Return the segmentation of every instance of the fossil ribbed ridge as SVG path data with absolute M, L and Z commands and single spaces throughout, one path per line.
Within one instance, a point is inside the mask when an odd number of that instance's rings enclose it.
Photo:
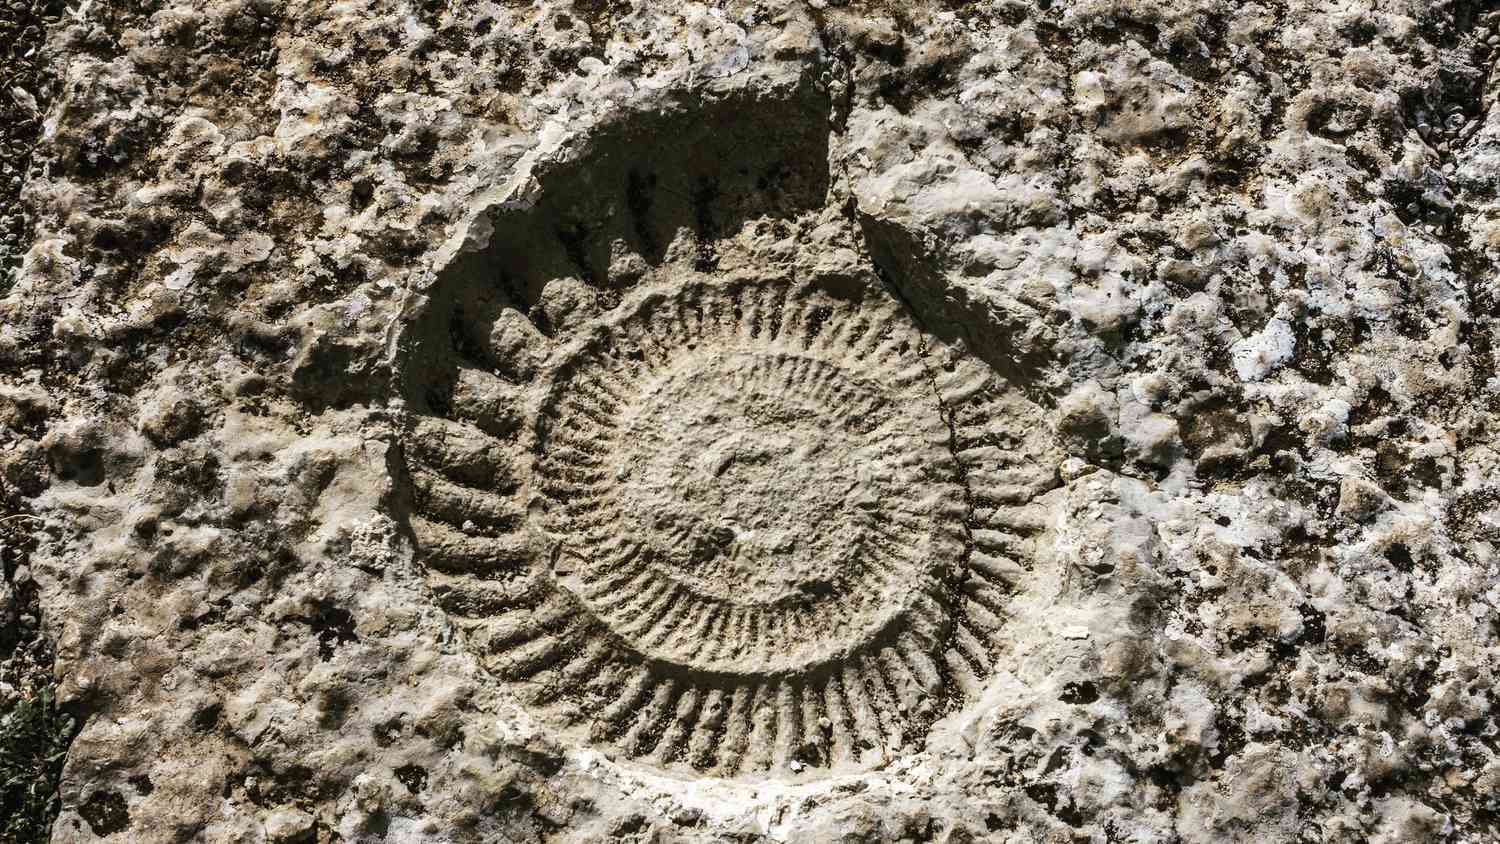
M 484 664 L 532 708 L 623 754 L 661 766 L 727 776 L 868 765 L 919 745 L 934 720 L 980 690 L 1004 649 L 1007 597 L 1027 568 L 1028 538 L 1040 527 L 1026 504 L 1053 481 L 1054 469 L 1033 457 L 1040 429 L 1029 405 L 982 365 L 927 337 L 896 301 L 873 306 L 784 282 L 695 282 L 637 297 L 557 351 L 539 385 L 525 426 L 508 438 L 459 390 L 445 417 L 424 418 L 409 451 L 417 514 L 411 520 L 436 596 L 464 625 Z M 478 367 L 460 374 L 460 384 L 496 378 Z

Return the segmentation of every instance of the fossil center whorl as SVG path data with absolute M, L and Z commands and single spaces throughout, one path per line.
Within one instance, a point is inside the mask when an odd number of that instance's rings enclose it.
M 692 361 L 646 388 L 642 406 L 624 421 L 625 440 L 639 445 L 617 452 L 617 474 L 633 528 L 657 538 L 663 545 L 663 570 L 705 598 L 735 606 L 786 606 L 826 596 L 846 578 L 866 542 L 869 523 L 882 491 L 870 467 L 869 445 L 838 423 L 828 408 L 789 385 L 753 384 L 743 377 L 765 360 L 737 354 L 720 360 Z
M 722 672 L 782 672 L 809 667 L 865 645 L 911 606 L 935 568 L 956 562 L 962 546 L 937 541 L 942 529 L 956 537 L 958 514 L 942 502 L 960 495 L 944 445 L 936 400 L 919 381 L 905 382 L 891 373 L 860 373 L 856 361 L 829 360 L 760 343 L 736 348 L 720 339 L 697 342 L 615 368 L 604 358 L 578 361 L 549 404 L 556 416 L 539 448 L 538 475 L 571 484 L 562 497 L 546 482 L 551 527 L 580 566 L 561 581 L 630 646 L 645 655 L 687 667 Z M 578 471 L 581 433 L 594 446 L 588 471 Z M 584 412 L 589 400 L 611 404 L 614 414 Z

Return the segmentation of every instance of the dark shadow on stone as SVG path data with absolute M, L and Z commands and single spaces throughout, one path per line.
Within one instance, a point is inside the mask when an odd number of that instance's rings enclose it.
M 107 837 L 130 827 L 130 819 L 126 804 L 120 794 L 112 790 L 96 791 L 78 810 L 96 836 Z
M 1004 312 L 975 297 L 968 288 L 949 284 L 934 267 L 934 261 L 913 234 L 901 225 L 860 213 L 855 213 L 870 255 L 892 293 L 905 303 L 921 327 L 943 341 L 960 346 L 984 362 L 1040 406 L 1053 407 L 1057 401 L 1043 389 L 1043 379 L 1053 361 L 1047 348 L 1027 348 L 1015 340 L 1027 327 L 1018 316 Z
M 648 270 L 663 263 L 675 242 L 674 261 L 685 260 L 700 271 L 711 271 L 716 263 L 715 243 L 755 219 L 791 219 L 825 204 L 830 181 L 828 162 L 830 101 L 826 91 L 806 79 L 797 87 L 768 94 L 744 91 L 708 98 L 700 93 L 624 115 L 560 153 L 561 161 L 535 173 L 534 201 L 502 205 L 490 214 L 493 233 L 486 247 L 461 256 L 441 272 L 403 349 L 402 390 L 415 409 L 443 415 L 455 367 L 476 364 L 518 382 L 529 376 L 511 360 L 495 359 L 491 333 L 508 312 L 522 316 L 539 336 L 553 337 L 567 330 L 557 291 L 563 288 L 585 313 L 605 312 Z

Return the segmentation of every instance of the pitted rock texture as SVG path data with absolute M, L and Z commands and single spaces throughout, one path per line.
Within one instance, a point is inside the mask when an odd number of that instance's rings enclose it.
M 1497 60 L 1500 16 L 1483 2 L 1065 0 L 979 3 L 412 2 L 408 0 L 98 0 L 34 12 L 48 40 L 22 71 L 41 134 L 19 188 L 26 220 L 1 220 L 14 273 L 0 300 L 0 502 L 24 518 L 5 522 L 8 588 L 50 644 L 59 701 L 81 726 L 64 767 L 53 841 L 878 841 L 1488 842 L 1497 838 L 1500 458 L 1496 453 Z M 803 617 L 786 634 L 693 632 L 718 616 Z M 862 356 L 827 344 L 866 321 L 912 339 Z M 749 337 L 734 297 L 783 306 L 780 333 Z

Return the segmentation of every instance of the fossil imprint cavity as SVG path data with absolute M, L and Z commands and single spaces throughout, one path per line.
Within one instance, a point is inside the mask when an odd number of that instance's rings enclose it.
M 1027 502 L 1052 481 L 1034 408 L 983 366 L 924 335 L 895 301 L 858 302 L 782 282 L 693 282 L 638 297 L 590 327 L 557 355 L 539 382 L 527 424 L 510 440 L 492 435 L 459 401 L 412 452 L 417 511 L 412 523 L 440 600 L 471 627 L 471 642 L 492 672 L 545 717 L 601 743 L 661 766 L 730 776 L 780 770 L 795 761 L 816 769 L 871 764 L 919 744 L 935 718 L 978 690 L 1003 650 L 1007 597 L 1027 567 L 1027 537 L 1035 530 Z

